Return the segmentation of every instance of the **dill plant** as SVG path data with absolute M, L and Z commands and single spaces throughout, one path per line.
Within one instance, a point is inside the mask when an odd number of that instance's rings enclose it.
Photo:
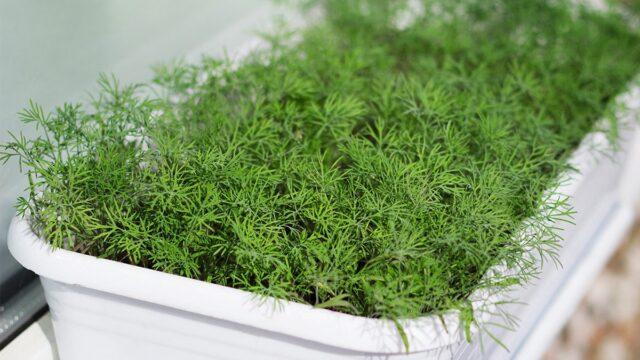
M 29 216 L 34 231 L 57 247 L 355 315 L 398 320 L 459 309 L 469 324 L 474 319 L 468 296 L 478 289 L 500 289 L 524 283 L 537 274 L 541 259 L 553 259 L 560 244 L 557 224 L 570 220 L 571 211 L 564 197 L 551 196 L 570 153 L 604 113 L 609 102 L 639 69 L 640 41 L 616 16 L 596 13 L 557 1 L 425 1 L 407 24 L 399 26 L 397 18 L 410 9 L 408 1 L 330 0 L 310 2 L 324 10 L 324 20 L 294 34 L 272 36 L 269 49 L 257 51 L 238 63 L 206 57 L 198 64 L 176 64 L 157 68 L 153 85 L 123 85 L 104 75 L 91 105 L 66 104 L 49 114 L 33 102 L 19 115 L 26 123 L 37 123 L 44 135 L 33 140 L 18 136 L 2 147 L 4 160 L 17 156 L 29 180 L 28 194 L 17 202 L 19 214 Z M 508 267 L 508 271 L 485 276 L 492 266 Z

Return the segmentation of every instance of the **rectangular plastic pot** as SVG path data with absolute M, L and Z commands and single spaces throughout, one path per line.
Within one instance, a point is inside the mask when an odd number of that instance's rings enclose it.
M 407 351 L 395 323 L 389 320 L 359 317 L 292 302 L 260 298 L 248 292 L 60 249 L 55 250 L 33 233 L 27 220 L 14 217 L 9 230 L 8 243 L 11 253 L 25 267 L 40 275 L 51 314 L 59 353 L 62 360 L 91 359 L 340 359 L 346 358 L 381 359 L 403 358 L 407 359 L 450 358 L 457 346 L 464 342 L 464 332 L 457 311 L 451 311 L 441 317 L 429 316 L 401 322 L 410 347 Z M 596 150 L 607 147 L 608 141 L 602 133 L 593 133 L 586 137 L 569 161 L 578 171 L 569 176 L 558 192 L 572 196 L 592 167 L 607 156 Z M 472 294 L 474 311 L 486 320 L 496 299 L 494 295 Z

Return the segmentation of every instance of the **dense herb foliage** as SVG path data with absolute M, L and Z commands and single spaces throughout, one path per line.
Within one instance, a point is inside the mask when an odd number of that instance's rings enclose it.
M 145 97 L 144 86 L 123 86 L 104 76 L 92 107 L 65 105 L 49 115 L 33 104 L 21 114 L 25 122 L 36 122 L 47 134 L 33 141 L 20 137 L 3 147 L 6 158 L 16 155 L 25 167 L 30 181 L 29 195 L 19 201 L 19 211 L 30 215 L 33 228 L 54 246 L 272 296 L 368 317 L 409 318 L 456 308 L 469 311 L 468 295 L 481 288 L 502 288 L 527 281 L 538 271 L 538 257 L 553 257 L 558 245 L 557 222 L 571 217 L 565 198 L 552 194 L 559 174 L 567 169 L 565 159 L 606 110 L 607 102 L 622 90 L 639 68 L 640 42 L 614 15 L 597 14 L 555 1 L 426 1 L 418 7 L 415 2 L 370 0 L 313 2 L 323 7 L 326 19 L 302 31 L 273 37 L 270 49 L 256 52 L 240 63 L 207 58 L 197 65 L 178 65 L 158 68 L 152 98 Z M 496 264 L 511 268 L 507 275 L 482 276 Z

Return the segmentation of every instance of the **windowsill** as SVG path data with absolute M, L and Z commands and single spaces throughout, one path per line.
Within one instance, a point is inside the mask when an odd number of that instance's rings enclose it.
M 18 359 L 27 360 L 59 360 L 56 347 L 50 313 L 45 314 L 27 328 L 0 352 L 0 360 L 14 360 Z

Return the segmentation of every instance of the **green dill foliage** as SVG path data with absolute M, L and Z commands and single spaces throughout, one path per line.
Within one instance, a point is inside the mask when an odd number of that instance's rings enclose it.
M 424 1 L 418 10 L 410 2 L 373 0 L 310 1 L 324 10 L 324 20 L 294 34 L 272 36 L 269 49 L 257 51 L 239 63 L 209 58 L 196 65 L 181 64 L 157 68 L 154 86 L 124 86 L 105 76 L 100 79 L 101 90 L 90 106 L 66 104 L 49 114 L 33 103 L 19 115 L 26 122 L 35 122 L 45 134 L 32 141 L 19 136 L 2 148 L 4 158 L 18 157 L 29 179 L 29 193 L 18 201 L 19 214 L 29 214 L 33 229 L 57 247 L 355 315 L 397 320 L 459 309 L 472 320 L 468 295 L 481 288 L 504 288 L 525 282 L 538 273 L 539 258 L 553 259 L 560 242 L 557 232 L 558 222 L 571 220 L 566 198 L 553 195 L 559 173 L 568 170 L 565 159 L 605 112 L 607 105 L 639 69 L 640 41 L 616 15 L 598 14 L 557 1 Z M 484 277 L 488 269 L 501 264 L 511 271 Z

